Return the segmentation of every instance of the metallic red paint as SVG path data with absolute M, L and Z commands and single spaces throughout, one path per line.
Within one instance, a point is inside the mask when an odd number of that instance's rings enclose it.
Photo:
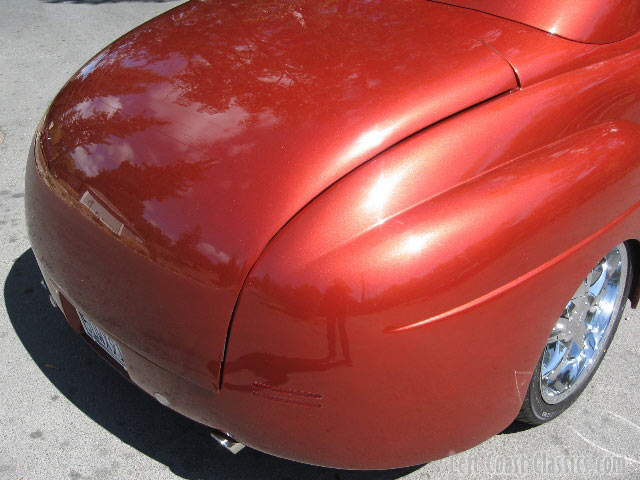
M 204 385 L 217 385 L 229 320 L 243 280 L 268 241 L 293 215 L 331 183 L 393 143 L 442 118 L 517 86 L 511 67 L 489 47 L 442 26 L 463 21 L 455 11 L 439 5 L 402 2 L 379 4 L 360 2 L 321 2 L 298 9 L 284 2 L 223 4 L 192 2 L 135 31 L 106 49 L 73 77 L 53 103 L 47 117 L 43 146 L 50 175 L 78 200 L 88 190 L 124 227 L 123 239 L 154 266 L 137 259 L 96 273 L 91 260 L 103 246 L 91 245 L 56 252 L 57 261 L 73 266 L 73 272 L 65 273 L 64 287 L 77 304 L 119 339 L 161 365 Z M 76 273 L 78 263 L 102 280 L 90 286 Z M 131 301 L 132 296 L 157 299 L 146 306 Z M 136 277 L 140 279 L 133 288 L 120 279 Z M 109 296 L 103 296 L 103 282 L 110 282 Z M 423 28 L 428 21 L 435 23 L 432 29 Z M 159 287 L 168 292 L 158 299 Z
M 389 2 L 343 1 L 292 4 L 288 2 L 190 2 L 128 34 L 96 57 L 69 82 L 51 106 L 27 167 L 27 216 L 33 249 L 49 285 L 120 341 L 131 380 L 150 393 L 160 392 L 182 414 L 227 432 L 259 450 L 301 461 L 347 468 L 387 468 L 424 462 L 473 446 L 507 426 L 515 416 L 549 332 L 577 284 L 604 253 L 624 239 L 639 238 L 640 138 L 640 36 L 603 46 L 578 44 L 507 20 L 452 6 L 418 1 Z
M 580 42 L 600 44 L 616 42 L 637 33 L 640 29 L 640 0 L 581 0 L 577 2 L 573 0 L 511 0 L 507 1 L 485 0 L 457 0 L 451 1 L 443 0 L 443 2 L 485 12 L 526 24 L 565 38 Z

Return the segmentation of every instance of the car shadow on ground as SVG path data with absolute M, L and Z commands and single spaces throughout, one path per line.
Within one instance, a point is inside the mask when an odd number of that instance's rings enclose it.
M 247 479 L 251 478 L 276 479 L 290 478 L 319 479 L 397 479 L 413 471 L 418 467 L 386 471 L 368 472 L 347 471 L 310 466 L 270 456 L 251 449 L 246 449 L 234 456 L 215 444 L 209 436 L 208 429 L 164 407 L 122 377 L 109 366 L 68 326 L 61 312 L 50 305 L 47 292 L 40 286 L 41 275 L 32 251 L 27 249 L 14 263 L 5 282 L 4 295 L 7 311 L 14 330 L 27 351 L 49 381 L 82 412 L 124 442 L 151 458 L 168 466 L 173 473 L 186 479 Z

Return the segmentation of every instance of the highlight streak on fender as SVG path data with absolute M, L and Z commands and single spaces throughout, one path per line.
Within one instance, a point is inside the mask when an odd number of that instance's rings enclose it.
M 460 306 L 412 324 L 400 327 L 391 328 L 386 331 L 389 333 L 396 333 L 414 329 L 446 318 L 459 313 L 465 312 L 505 293 L 511 289 L 533 278 L 549 268 L 557 264 L 578 250 L 582 248 L 613 227 L 631 214 L 634 210 L 640 206 L 640 202 L 637 202 L 618 217 L 611 222 L 562 253 L 523 275 L 511 281 L 504 285 Z

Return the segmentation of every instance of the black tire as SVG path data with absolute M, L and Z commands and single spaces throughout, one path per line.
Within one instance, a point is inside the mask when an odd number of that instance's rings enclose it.
M 544 349 L 534 371 L 520 411 L 515 421 L 533 425 L 539 425 L 554 419 L 567 409 L 581 394 L 590 382 L 600 365 L 612 341 L 621 319 L 628 297 L 633 278 L 631 256 L 631 249 L 626 242 L 615 248 L 624 248 L 626 252 L 627 272 L 624 285 L 620 287 L 624 289 L 618 312 L 613 312 L 608 329 L 612 330 L 600 348 L 603 350 L 589 371 L 585 373 L 585 378 L 580 385 L 576 385 L 574 391 L 569 392 L 567 397 L 557 403 L 548 403 L 543 397 L 541 389 L 541 375 L 544 353 Z

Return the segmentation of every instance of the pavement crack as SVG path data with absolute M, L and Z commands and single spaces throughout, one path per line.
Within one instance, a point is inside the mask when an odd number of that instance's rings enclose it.
M 640 461 L 626 456 L 621 454 L 616 453 L 604 447 L 600 446 L 594 442 L 590 440 L 584 436 L 573 427 L 569 427 L 579 438 L 593 447 L 615 457 L 621 458 L 632 463 L 640 465 Z

